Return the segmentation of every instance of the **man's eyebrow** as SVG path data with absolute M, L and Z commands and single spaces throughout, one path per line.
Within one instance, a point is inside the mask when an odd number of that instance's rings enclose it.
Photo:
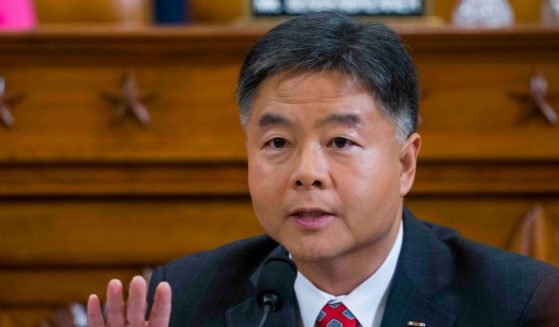
M 352 128 L 356 127 L 360 124 L 361 120 L 357 114 L 349 113 L 345 113 L 341 114 L 332 114 L 321 120 L 315 125 L 319 127 L 325 125 L 332 124 L 345 125 Z
M 267 113 L 261 116 L 259 120 L 258 125 L 262 128 L 266 127 L 270 125 L 283 125 L 288 127 L 293 125 L 293 123 L 286 117 L 282 115 L 276 114 Z

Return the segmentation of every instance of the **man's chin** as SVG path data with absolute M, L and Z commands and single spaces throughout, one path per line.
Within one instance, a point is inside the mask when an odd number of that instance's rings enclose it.
M 304 242 L 293 242 L 293 244 L 284 244 L 284 245 L 294 260 L 294 261 L 307 262 L 321 262 L 330 260 L 340 255 L 342 251 L 340 250 L 340 246 L 335 246 L 331 243 L 326 246 L 321 246 L 317 244 L 312 244 Z

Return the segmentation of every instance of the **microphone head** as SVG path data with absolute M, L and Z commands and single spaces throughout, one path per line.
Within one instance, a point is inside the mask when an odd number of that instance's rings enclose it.
M 294 263 L 286 256 L 274 256 L 269 258 L 264 262 L 260 277 L 257 283 L 257 295 L 256 297 L 258 305 L 262 308 L 266 305 L 271 305 L 273 311 L 277 311 L 281 309 L 283 303 L 288 302 L 292 297 L 294 293 L 293 287 L 297 274 L 297 269 Z

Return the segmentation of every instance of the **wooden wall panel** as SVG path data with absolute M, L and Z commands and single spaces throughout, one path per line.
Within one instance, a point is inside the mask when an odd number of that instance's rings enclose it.
M 108 204 L 104 201 L 70 202 L 61 200 L 22 202 L 16 205 L 0 205 L 0 229 L 6 233 L 2 236 L 0 282 L 0 306 L 4 308 L 3 315 L 21 321 L 21 311 L 30 310 L 37 317 L 43 317 L 45 311 L 52 311 L 72 301 L 84 301 L 90 293 L 96 293 L 103 297 L 107 281 L 112 278 L 121 278 L 126 284 L 133 275 L 140 274 L 146 266 L 153 266 L 190 252 L 213 247 L 226 241 L 248 236 L 246 231 L 253 227 L 255 233 L 260 233 L 248 202 L 240 206 L 238 201 L 182 203 L 159 200 Z M 466 237 L 483 243 L 502 248 L 509 248 L 514 236 L 526 213 L 538 202 L 541 206 L 555 229 L 559 224 L 559 197 L 555 196 L 490 196 L 412 195 L 405 201 L 413 212 L 421 218 L 457 229 Z
M 0 197 L 12 198 L 17 197 L 33 198 L 39 196 L 53 198 L 65 197 L 70 198 L 90 196 L 222 196 L 243 196 L 248 197 L 247 174 L 246 162 L 157 163 L 145 164 L 120 163 L 106 164 L 83 163 L 79 164 L 66 162 L 49 164 L 0 164 Z M 508 194 L 522 193 L 531 194 L 559 192 L 559 172 L 558 165 L 555 161 L 539 162 L 508 161 L 498 162 L 473 162 L 420 160 L 413 189 L 415 194 L 493 194 L 497 193 Z M 424 148 L 431 145 L 424 143 Z
M 179 199 L 175 200 L 83 201 L 23 201 L 0 203 L 0 228 L 2 232 L 0 244 L 0 263 L 11 267 L 97 265 L 109 266 L 144 265 L 156 265 L 190 253 L 212 248 L 230 241 L 262 233 L 248 201 L 188 201 Z M 559 196 L 533 196 L 416 195 L 412 194 L 407 201 L 412 210 L 421 218 L 457 229 L 469 238 L 501 248 L 507 248 L 507 242 L 532 206 L 540 202 L 553 223 L 559 227 Z
M 198 163 L 186 162 L 167 163 L 161 162 L 144 163 L 139 165 L 128 162 L 108 164 L 92 163 L 78 163 L 63 162 L 51 164 L 32 163 L 28 164 L 0 164 L 0 197 L 64 196 L 69 197 L 75 196 L 144 195 L 158 196 L 191 195 L 248 195 L 246 162 L 202 162 Z
M 11 130 L 0 125 L 0 290 L 0 323 L 9 326 L 35 326 L 53 311 L 71 301 L 84 301 L 90 292 L 102 293 L 108 279 L 115 276 L 127 279 L 144 268 L 262 232 L 252 212 L 246 181 L 247 176 L 243 132 L 239 125 L 234 93 L 237 71 L 247 50 L 268 27 L 200 27 L 135 30 L 79 27 L 71 30 L 51 28 L 33 32 L 0 35 L 0 75 L 5 76 L 8 96 L 23 92 L 24 100 L 12 109 L 17 123 Z M 466 237 L 502 248 L 519 249 L 536 257 L 554 253 L 559 237 L 559 129 L 538 115 L 522 121 L 523 116 L 535 109 L 527 99 L 528 83 L 535 70 L 542 70 L 548 79 L 550 104 L 559 92 L 559 30 L 524 27 L 494 31 L 405 27 L 397 28 L 416 61 L 423 90 L 421 108 L 423 143 L 415 186 L 406 202 L 419 217 L 458 229 Z M 135 72 L 141 93 L 155 95 L 148 105 L 153 121 L 144 127 L 129 116 L 120 123 L 113 122 L 113 107 L 99 95 L 103 92 L 118 92 L 122 76 L 129 68 Z M 543 220 L 528 218 L 535 207 L 541 208 Z
M 405 200 L 412 212 L 422 219 L 435 223 L 450 227 L 458 231 L 466 238 L 503 249 L 509 248 L 511 241 L 515 234 L 516 230 L 522 222 L 525 216 L 537 203 L 541 203 L 544 209 L 557 230 L 559 230 L 559 196 L 555 195 L 549 196 L 501 196 L 497 195 L 489 196 L 451 196 L 447 195 L 433 196 L 412 196 Z
M 115 266 L 130 265 L 151 265 L 160 264 L 186 254 L 213 248 L 225 243 L 253 235 L 261 234 L 262 230 L 254 217 L 248 198 L 232 200 L 189 200 L 188 199 L 125 199 L 121 200 L 115 199 L 71 201 L 60 200 L 40 201 L 0 201 L 0 265 L 16 266 L 91 265 Z
M 68 303 L 78 301 L 84 303 L 90 294 L 95 293 L 103 300 L 105 296 L 105 292 L 108 280 L 116 278 L 121 279 L 126 289 L 128 282 L 133 276 L 141 274 L 142 268 L 131 269 L 92 269 L 67 268 L 55 270 L 51 269 L 31 270 L 12 270 L 0 272 L 0 288 L 4 291 L 0 292 L 0 304 L 10 308 L 17 305 L 32 306 L 49 306 L 53 308 L 58 306 L 62 307 Z
M 55 307 L 46 306 L 24 307 L 26 308 L 16 307 L 8 307 L 4 306 L 0 308 L 0 327 L 37 327 L 41 321 L 47 320 L 52 311 L 56 309 Z
M 455 194 L 459 195 L 472 194 L 479 196 L 484 194 L 489 196 L 497 194 L 504 195 L 520 194 L 527 195 L 555 194 L 559 193 L 559 164 L 552 160 L 545 162 L 509 161 L 505 160 L 492 162 L 474 161 L 454 161 L 443 158 L 439 161 L 422 161 L 420 152 L 420 158 L 417 169 L 415 182 L 411 193 L 417 195 L 440 194 Z M 473 145 L 477 141 L 484 142 L 485 140 L 468 139 Z M 423 149 L 432 145 L 425 141 Z M 452 137 L 445 140 L 447 142 L 456 140 Z
M 161 45 L 155 34 L 138 35 L 115 32 L 113 38 L 100 38 L 91 43 L 79 43 L 78 34 L 46 34 L 52 45 L 37 43 L 43 54 L 36 62 L 26 37 L 0 43 L 0 70 L 5 77 L 9 92 L 22 93 L 26 98 L 14 110 L 16 124 L 10 132 L 0 128 L 0 159 L 22 162 L 68 161 L 77 162 L 129 162 L 244 161 L 244 135 L 239 125 L 234 93 L 238 68 L 249 43 L 258 33 L 227 32 L 217 28 L 216 35 L 199 41 L 209 30 L 197 29 L 188 33 L 166 34 Z M 529 97 L 529 81 L 534 72 L 540 70 L 547 76 L 550 96 L 559 90 L 559 65 L 555 59 L 558 47 L 556 34 L 530 29 L 469 33 L 462 30 L 439 31 L 427 29 L 411 32 L 403 28 L 403 36 L 417 62 L 423 91 L 421 132 L 426 143 L 421 158 L 428 160 L 450 159 L 455 160 L 558 160 L 559 146 L 554 140 L 559 136 L 558 129 L 552 128 L 543 116 L 533 115 L 534 109 Z M 119 82 L 127 68 L 135 70 L 142 95 L 154 94 L 154 100 L 147 104 L 152 116 L 152 124 L 143 128 L 131 117 L 120 123 L 114 122 L 114 107 L 100 96 L 104 92 L 118 94 Z M 211 41 L 228 49 L 214 49 L 207 44 Z M 444 52 L 437 53 L 437 44 L 445 44 Z M 125 50 L 119 52 L 116 41 L 122 41 Z M 448 139 L 460 146 L 446 147 Z M 155 50 L 144 45 L 153 42 Z M 127 65 L 121 62 L 129 59 L 133 62 Z M 68 49 L 62 53 L 51 49 Z M 178 128 L 182 122 L 189 128 Z M 67 126 L 67 119 L 75 123 Z M 455 119 L 458 112 L 462 119 Z M 170 60 L 165 64 L 158 60 Z
M 244 138 L 235 104 L 234 90 L 238 65 L 198 66 L 166 66 L 136 67 L 141 92 L 150 93 L 155 97 L 154 101 L 145 103 L 152 117 L 152 124 L 143 128 L 130 114 L 123 122 L 115 120 L 115 109 L 111 103 L 103 99 L 102 94 L 109 93 L 119 96 L 120 82 L 126 67 L 95 65 L 85 72 L 82 66 L 70 66 L 61 62 L 55 65 L 17 67 L 0 69 L 10 89 L 25 94 L 25 100 L 13 110 L 17 124 L 9 131 L 0 129 L 0 160 L 37 161 L 89 161 L 102 162 L 111 160 L 128 161 L 165 161 L 238 160 L 244 158 Z M 222 131 L 218 134 L 210 131 Z M 182 125 L 186 128 L 175 128 Z

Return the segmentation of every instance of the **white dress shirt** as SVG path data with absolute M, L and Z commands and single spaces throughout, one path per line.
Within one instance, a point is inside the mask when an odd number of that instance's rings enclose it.
M 378 327 L 380 326 L 388 295 L 388 290 L 395 271 L 403 239 L 403 223 L 401 222 L 398 234 L 393 246 L 385 260 L 375 273 L 362 283 L 349 294 L 340 296 L 333 296 L 319 289 L 299 271 L 295 281 L 294 288 L 299 307 L 300 321 L 303 327 L 314 327 L 318 314 L 325 305 L 330 302 L 336 303 L 341 302 L 350 310 L 363 327 Z

